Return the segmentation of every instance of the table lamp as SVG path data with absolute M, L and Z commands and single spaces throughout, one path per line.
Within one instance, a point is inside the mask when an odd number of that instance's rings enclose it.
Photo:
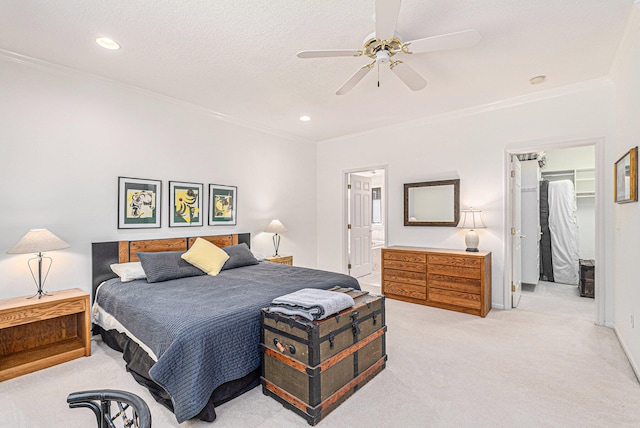
M 274 256 L 278 257 L 278 250 L 280 242 L 280 238 L 279 233 L 283 233 L 287 231 L 284 225 L 278 220 L 274 218 L 269 224 L 264 231 L 268 233 L 274 233 L 273 241 L 275 252 Z
M 475 229 L 486 228 L 482 218 L 482 214 L 481 210 L 475 210 L 470 208 L 465 210 L 461 210 L 461 219 L 457 226 L 459 228 L 468 229 L 465 239 L 466 249 L 467 252 L 478 252 L 479 237 Z
M 22 254 L 35 253 L 36 255 L 27 262 L 33 278 L 37 286 L 37 294 L 28 298 L 38 296 L 38 299 L 49 294 L 42 290 L 52 264 L 52 257 L 43 256 L 42 252 L 64 249 L 69 247 L 70 245 L 46 229 L 32 229 L 25 235 L 10 249 L 5 253 L 10 254 Z M 49 263 L 43 278 L 43 259 L 48 259 Z M 37 278 L 32 265 L 32 262 L 37 262 Z

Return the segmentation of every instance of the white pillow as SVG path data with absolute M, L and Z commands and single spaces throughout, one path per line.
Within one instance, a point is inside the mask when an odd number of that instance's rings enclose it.
M 127 263 L 110 264 L 110 267 L 115 274 L 119 276 L 122 282 L 127 282 L 139 279 L 146 279 L 146 275 L 144 271 L 140 262 L 131 262 Z

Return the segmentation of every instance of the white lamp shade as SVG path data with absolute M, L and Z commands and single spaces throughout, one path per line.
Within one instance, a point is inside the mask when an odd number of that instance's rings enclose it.
M 480 210 L 469 209 L 467 210 L 461 210 L 461 217 L 460 221 L 457 226 L 459 228 L 471 229 L 475 229 L 486 228 L 486 227 L 483 221 L 482 214 Z
M 274 218 L 265 229 L 264 231 L 268 233 L 282 233 L 287 232 L 287 230 L 283 224 L 278 220 Z
M 70 245 L 46 229 L 32 229 L 10 249 L 5 253 L 10 254 L 17 254 L 38 253 L 64 249 L 70 247 Z

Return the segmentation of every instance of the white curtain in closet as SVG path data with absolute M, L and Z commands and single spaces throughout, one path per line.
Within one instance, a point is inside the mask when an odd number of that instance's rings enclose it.
M 560 283 L 577 285 L 579 281 L 579 256 L 578 233 L 576 214 L 577 209 L 573 182 L 569 180 L 551 181 L 548 190 L 549 212 L 549 223 L 554 281 Z

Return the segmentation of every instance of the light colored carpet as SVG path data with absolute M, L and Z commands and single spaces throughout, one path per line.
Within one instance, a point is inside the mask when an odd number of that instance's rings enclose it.
M 525 291 L 519 308 L 511 311 L 492 310 L 486 319 L 387 299 L 387 368 L 321 422 L 321 427 L 640 427 L 640 387 L 612 329 L 594 326 L 588 315 L 576 315 L 584 309 L 562 312 L 562 305 L 551 301 L 554 294 L 548 283 L 536 290 Z M 66 395 L 76 390 L 106 388 L 129 390 L 141 396 L 150 405 L 154 428 L 178 426 L 173 415 L 154 401 L 146 390 L 137 384 L 125 370 L 121 356 L 94 337 L 91 356 L 0 383 L 0 427 L 95 427 L 95 421 L 89 409 L 68 409 Z M 179 426 L 216 428 L 237 427 L 308 427 L 304 420 L 261 392 L 259 387 L 217 409 L 218 420 L 211 424 L 198 421 L 189 421 Z M 364 284 L 365 289 L 379 292 L 379 287 Z M 594 301 L 581 301 L 586 307 Z

